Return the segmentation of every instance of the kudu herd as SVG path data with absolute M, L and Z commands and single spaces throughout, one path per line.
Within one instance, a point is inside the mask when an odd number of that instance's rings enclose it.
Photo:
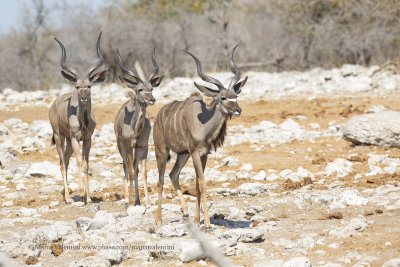
M 237 46 L 235 46 L 229 56 L 229 66 L 234 75 L 227 88 L 218 80 L 203 73 L 201 64 L 198 58 L 188 51 L 184 51 L 192 57 L 196 64 L 198 74 L 203 81 L 208 82 L 216 86 L 218 90 L 194 83 L 197 88 L 205 95 L 213 99 L 207 105 L 199 93 L 194 93 L 184 101 L 175 101 L 162 107 L 156 117 L 154 124 L 153 135 L 159 178 L 157 185 L 158 191 L 158 199 L 157 222 L 162 223 L 162 210 L 161 206 L 166 164 L 170 157 L 170 150 L 178 155 L 172 170 L 169 175 L 181 202 L 184 220 L 188 220 L 188 208 L 179 184 L 179 173 L 191 156 L 196 174 L 196 211 L 194 219 L 196 223 L 200 225 L 200 203 L 202 203 L 204 216 L 204 224 L 207 230 L 210 226 L 206 200 L 206 184 L 204 176 L 204 171 L 210 150 L 223 145 L 228 119 L 241 114 L 241 110 L 237 102 L 238 95 L 247 81 L 247 77 L 240 81 L 240 70 L 234 65 L 233 56 Z M 95 83 L 103 82 L 107 74 L 107 67 L 101 68 L 105 64 L 100 49 L 101 32 L 96 47 L 99 61 L 91 67 L 82 79 L 77 71 L 66 65 L 66 51 L 63 43 L 53 36 L 61 48 L 61 72 L 64 78 L 72 82 L 75 87 L 72 92 L 58 97 L 50 107 L 49 116 L 51 125 L 53 129 L 53 142 L 56 146 L 60 161 L 60 167 L 64 182 L 64 198 L 66 203 L 71 203 L 67 182 L 67 170 L 72 152 L 75 153 L 78 169 L 80 196 L 86 203 L 91 201 L 88 180 L 89 155 L 91 144 L 91 137 L 96 125 L 94 114 L 92 108 L 90 87 Z M 120 54 L 117 48 L 117 56 L 122 75 L 118 75 L 119 79 L 131 89 L 128 94 L 130 99 L 121 106 L 115 118 L 114 127 L 118 149 L 123 161 L 125 195 L 129 200 L 129 205 L 133 205 L 133 179 L 135 183 L 135 205 L 140 205 L 138 183 L 139 161 L 143 162 L 141 167 L 144 180 L 144 187 L 146 208 L 150 206 L 147 185 L 147 176 L 146 163 L 148 151 L 148 142 L 151 129 L 151 123 L 146 110 L 147 106 L 156 103 L 152 93 L 153 88 L 158 87 L 164 76 L 160 76 L 154 48 L 152 54 L 153 72 L 145 79 L 123 65 Z M 85 178 L 84 184 L 82 177 L 82 161 Z M 79 148 L 82 140 L 82 154 Z

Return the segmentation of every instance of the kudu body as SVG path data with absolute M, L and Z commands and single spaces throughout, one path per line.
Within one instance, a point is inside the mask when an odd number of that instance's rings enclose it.
M 200 202 L 202 203 L 204 214 L 204 223 L 206 228 L 210 228 L 210 220 L 208 214 L 206 202 L 206 183 L 204 177 L 204 171 L 207 160 L 207 156 L 210 150 L 222 146 L 226 132 L 226 125 L 227 121 L 232 115 L 237 116 L 241 115 L 241 110 L 237 102 L 237 96 L 240 92 L 241 88 L 247 80 L 247 77 L 239 83 L 240 72 L 235 66 L 233 60 L 233 56 L 236 46 L 229 55 L 230 68 L 235 75 L 227 89 L 216 79 L 202 73 L 201 63 L 195 56 L 188 52 L 196 62 L 198 74 L 204 81 L 212 83 L 218 87 L 218 90 L 213 89 L 194 83 L 197 88 L 207 96 L 212 97 L 213 101 L 207 105 L 198 93 L 193 94 L 184 101 L 176 101 L 164 106 L 159 112 L 154 123 L 153 136 L 158 169 L 159 170 L 158 193 L 158 203 L 157 220 L 160 224 L 162 220 L 162 211 L 161 207 L 163 186 L 164 182 L 164 173 L 170 150 L 177 153 L 177 159 L 173 168 L 169 175 L 172 181 L 173 185 L 179 196 L 182 207 L 184 220 L 188 218 L 188 208 L 180 188 L 179 181 L 179 175 L 181 170 L 191 155 L 196 174 L 196 213 L 194 219 L 197 224 L 200 224 Z
M 133 179 L 135 182 L 135 205 L 140 205 L 138 185 L 138 169 L 139 161 L 142 161 L 142 172 L 144 180 L 145 203 L 148 208 L 150 205 L 147 188 L 147 174 L 146 165 L 148 149 L 148 141 L 151 130 L 150 120 L 146 110 L 147 105 L 153 105 L 155 100 L 152 94 L 153 87 L 158 87 L 164 76 L 157 76 L 159 69 L 155 57 L 155 49 L 153 49 L 152 59 L 154 70 L 148 77 L 146 81 L 142 81 L 140 77 L 132 71 L 127 69 L 123 66 L 119 52 L 117 49 L 119 64 L 124 75 L 130 78 L 120 77 L 120 80 L 127 84 L 133 90 L 128 93 L 131 99 L 122 105 L 115 118 L 114 128 L 117 140 L 118 149 L 123 160 L 123 165 L 125 176 L 124 182 L 125 186 L 125 196 L 129 196 L 129 205 L 133 205 Z M 128 177 L 129 179 L 129 191 L 128 188 Z
M 91 144 L 91 137 L 96 125 L 95 117 L 92 108 L 90 87 L 95 83 L 104 81 L 108 70 L 96 71 L 104 64 L 104 60 L 100 52 L 100 47 L 101 33 L 100 33 L 96 45 L 99 61 L 91 67 L 83 78 L 80 77 L 77 71 L 66 65 L 66 51 L 64 45 L 57 38 L 53 37 L 61 47 L 62 55 L 60 64 L 62 69 L 61 72 L 64 77 L 75 85 L 72 92 L 57 97 L 51 106 L 49 112 L 49 117 L 53 132 L 52 142 L 56 145 L 60 160 L 60 167 L 64 182 L 64 199 L 66 203 L 71 203 L 67 181 L 67 171 L 72 151 L 75 155 L 78 169 L 80 197 L 85 197 L 85 203 L 91 202 L 88 179 L 89 155 Z M 82 160 L 83 162 L 83 170 L 85 174 L 85 184 L 83 183 L 82 174 Z M 80 148 L 80 141 L 82 141 L 82 154 Z M 65 142 L 67 147 L 64 149 Z

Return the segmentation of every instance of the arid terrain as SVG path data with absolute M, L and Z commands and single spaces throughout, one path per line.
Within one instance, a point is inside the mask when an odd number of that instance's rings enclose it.
M 243 111 L 242 115 L 229 121 L 227 136 L 223 147 L 210 154 L 206 169 L 208 207 L 213 230 L 205 235 L 235 264 L 241 266 L 307 266 L 307 261 L 314 266 L 378 266 L 400 256 L 400 149 L 375 146 L 353 146 L 342 138 L 341 125 L 355 115 L 371 112 L 375 109 L 400 110 L 397 84 L 387 90 L 372 78 L 365 89 L 338 92 L 330 90 L 310 94 L 305 85 L 293 84 L 294 91 L 278 88 L 253 96 L 243 88 L 244 97 L 237 100 Z M 0 169 L 0 250 L 18 265 L 31 264 L 38 266 L 78 266 L 85 257 L 93 265 L 106 266 L 111 263 L 120 266 L 139 266 L 155 264 L 159 266 L 200 266 L 212 264 L 208 259 L 195 258 L 191 262 L 185 248 L 199 248 L 183 226 L 179 200 L 168 176 L 165 180 L 163 208 L 163 225 L 157 225 L 154 220 L 157 200 L 156 185 L 158 178 L 152 138 L 148 162 L 148 175 L 151 207 L 145 210 L 139 208 L 128 210 L 124 194 L 122 164 L 116 145 L 112 124 L 119 107 L 128 98 L 122 94 L 114 98 L 112 94 L 95 99 L 94 108 L 97 124 L 93 139 L 90 162 L 90 186 L 93 202 L 86 205 L 79 200 L 75 159 L 71 160 L 69 183 L 74 201 L 72 205 L 65 204 L 62 197 L 63 185 L 56 148 L 50 144 L 51 129 L 48 123 L 48 106 L 61 91 L 35 96 L 10 92 L 0 95 L 0 150 L 11 154 Z M 193 220 L 195 205 L 195 176 L 190 159 L 181 174 L 181 185 L 189 204 L 189 220 Z M 156 105 L 147 108 L 152 122 L 160 108 L 176 96 L 158 96 Z M 346 68 L 332 73 L 326 80 L 312 77 L 308 81 L 320 80 L 311 88 L 325 88 L 338 72 L 346 80 Z M 173 249 L 121 249 L 117 246 L 139 245 L 173 245 Z M 250 81 L 257 73 L 249 73 L 249 86 L 263 92 L 263 83 Z M 383 73 L 384 83 L 399 80 L 398 75 Z M 140 198 L 144 205 L 143 183 L 140 175 Z M 175 156 L 167 165 L 167 176 L 173 165 Z M 116 249 L 102 249 L 101 245 L 116 245 Z M 195 92 L 195 86 L 189 85 L 188 92 Z M 355 65 L 354 78 L 361 71 Z M 174 84 L 162 90 L 176 90 Z M 282 78 L 289 77 L 291 73 L 285 73 Z M 97 246 L 90 248 L 83 248 L 87 245 Z M 70 249 L 65 246 L 77 246 Z

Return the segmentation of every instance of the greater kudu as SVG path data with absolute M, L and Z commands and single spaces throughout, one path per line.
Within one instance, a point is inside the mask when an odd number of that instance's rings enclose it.
M 71 203 L 67 182 L 67 171 L 72 151 L 75 155 L 78 169 L 80 195 L 82 199 L 85 196 L 86 203 L 91 201 L 89 189 L 88 176 L 88 163 L 91 144 L 91 137 L 96 125 L 94 113 L 92 108 L 90 87 L 95 83 L 103 82 L 106 78 L 107 68 L 100 71 L 96 71 L 105 63 L 100 51 L 101 32 L 98 37 L 96 48 L 99 61 L 89 68 L 85 75 L 81 78 L 77 71 L 66 65 L 66 51 L 64 45 L 56 37 L 51 36 L 57 41 L 61 48 L 62 53 L 60 65 L 62 69 L 61 72 L 64 78 L 65 78 L 74 84 L 73 92 L 58 96 L 51 106 L 49 112 L 50 121 L 53 131 L 52 143 L 55 144 L 60 158 L 60 167 L 64 182 L 64 198 L 66 203 Z M 85 186 L 83 185 L 82 174 L 82 160 L 83 162 L 83 168 L 85 175 Z M 80 150 L 80 141 L 82 141 L 82 154 Z M 66 139 L 66 149 L 63 148 Z
M 139 75 L 123 66 L 119 52 L 117 49 L 119 64 L 123 74 L 130 78 L 118 77 L 133 90 L 129 92 L 130 99 L 122 105 L 115 118 L 114 128 L 117 140 L 117 146 L 123 160 L 123 166 L 125 174 L 125 197 L 129 195 L 129 205 L 133 205 L 133 178 L 135 182 L 135 205 L 140 205 L 140 201 L 138 187 L 138 169 L 139 161 L 142 161 L 142 172 L 144 180 L 144 189 L 146 206 L 149 207 L 150 205 L 147 188 L 147 175 L 146 164 L 148 149 L 148 141 L 151 128 L 150 120 L 146 111 L 147 105 L 153 105 L 155 102 L 152 92 L 153 88 L 159 86 L 164 76 L 157 76 L 159 69 L 155 57 L 155 47 L 152 54 L 153 71 L 148 77 L 146 81 L 142 81 Z M 129 193 L 128 190 L 128 175 L 129 177 Z
M 203 206 L 205 227 L 208 229 L 210 225 L 206 202 L 206 184 L 204 178 L 204 171 L 206 164 L 208 154 L 210 150 L 222 146 L 226 132 L 226 127 L 227 119 L 233 115 L 238 116 L 242 113 L 237 101 L 237 97 L 247 80 L 247 76 L 244 80 L 240 81 L 240 70 L 234 65 L 233 58 L 233 54 L 237 46 L 230 52 L 229 61 L 229 65 L 231 70 L 235 75 L 226 89 L 219 80 L 203 74 L 200 61 L 192 54 L 186 51 L 185 52 L 192 56 L 196 63 L 198 74 L 204 81 L 209 82 L 217 86 L 218 90 L 213 89 L 200 85 L 195 82 L 194 84 L 204 95 L 214 98 L 210 104 L 206 104 L 198 93 L 194 93 L 190 97 L 183 101 L 176 101 L 166 105 L 160 110 L 155 120 L 154 125 L 153 136 L 158 169 L 159 173 L 158 190 L 158 195 L 159 199 L 158 203 L 157 222 L 162 223 L 161 207 L 163 186 L 164 182 L 164 173 L 170 150 L 177 153 L 177 159 L 173 168 L 169 175 L 172 181 L 173 185 L 179 196 L 182 207 L 184 220 L 188 219 L 188 208 L 185 200 L 182 194 L 179 183 L 179 173 L 191 155 L 196 173 L 196 207 L 195 222 L 200 225 L 200 199 Z

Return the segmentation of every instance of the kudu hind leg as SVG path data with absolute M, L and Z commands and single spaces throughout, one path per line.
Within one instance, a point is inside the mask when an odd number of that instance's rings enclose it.
M 168 160 L 169 152 L 167 149 L 161 149 L 157 148 L 157 145 L 155 145 L 156 151 L 157 166 L 159 173 L 159 181 L 157 182 L 158 196 L 158 202 L 157 219 L 156 217 L 157 223 L 161 224 L 162 222 L 162 206 L 161 208 L 162 201 L 162 197 L 164 181 L 164 177 L 167 160 Z
M 181 190 L 179 182 L 179 175 L 182 169 L 188 160 L 191 154 L 187 153 L 182 153 L 177 155 L 177 159 L 172 170 L 169 175 L 175 189 L 176 190 L 181 203 L 183 213 L 183 217 L 184 219 L 188 219 L 188 207 Z

